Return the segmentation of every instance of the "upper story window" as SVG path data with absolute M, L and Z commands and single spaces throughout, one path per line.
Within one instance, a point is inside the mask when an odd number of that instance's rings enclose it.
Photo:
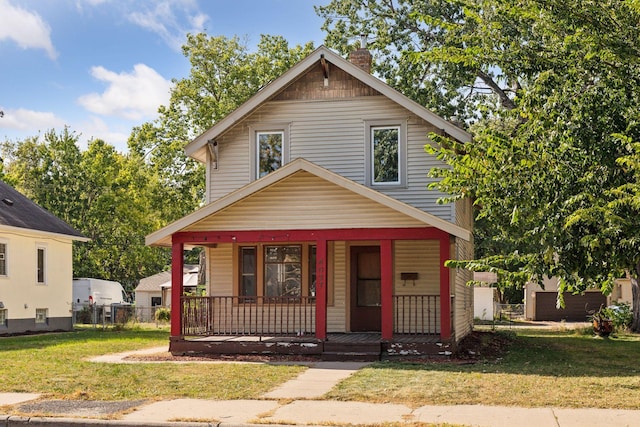
M 283 148 L 284 132 L 258 132 L 256 136 L 257 142 L 257 150 L 258 164 L 257 177 L 262 177 L 280 168 L 283 164 Z
M 406 186 L 406 122 L 369 121 L 366 126 L 367 132 L 366 136 L 367 168 L 367 181 L 369 186 L 399 187 Z
M 7 243 L 3 242 L 0 242 L 0 276 L 6 276 L 8 275 L 7 268 Z
M 251 175 L 252 180 L 261 178 L 278 169 L 288 162 L 289 158 L 289 145 L 288 124 L 278 123 L 280 124 L 270 124 L 263 126 L 259 126 L 251 127 L 251 134 L 252 152 L 251 159 L 252 171 Z
M 37 284 L 46 284 L 46 247 L 38 246 L 37 249 Z

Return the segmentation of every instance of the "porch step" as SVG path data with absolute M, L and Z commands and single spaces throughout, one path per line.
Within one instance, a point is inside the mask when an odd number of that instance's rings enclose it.
M 335 342 L 325 341 L 321 359 L 325 361 L 378 361 L 381 357 L 382 348 L 380 342 L 371 343 L 353 342 Z

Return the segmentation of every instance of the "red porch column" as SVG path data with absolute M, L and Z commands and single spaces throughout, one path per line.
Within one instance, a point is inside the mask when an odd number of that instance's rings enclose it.
M 171 292 L 171 336 L 176 337 L 181 336 L 182 317 L 183 307 L 181 301 L 181 297 L 183 293 L 183 257 L 184 243 L 172 242 L 172 266 L 171 279 L 172 283 Z
M 450 236 L 447 233 L 439 238 L 440 244 L 440 330 L 441 340 L 447 340 L 451 338 L 451 299 L 450 272 L 448 268 L 444 265 L 445 261 L 451 259 L 450 252 Z
M 316 330 L 315 335 L 317 339 L 325 340 L 327 336 L 327 297 L 328 293 L 327 286 L 327 274 L 328 270 L 327 265 L 327 240 L 317 240 L 316 245 L 316 316 L 315 320 L 316 324 Z
M 391 340 L 393 337 L 393 251 L 392 240 L 380 240 L 381 274 L 381 338 L 384 340 Z

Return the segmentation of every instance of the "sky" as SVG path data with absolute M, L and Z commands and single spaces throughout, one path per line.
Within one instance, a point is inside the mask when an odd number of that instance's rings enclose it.
M 21 141 L 27 138 L 39 136 L 52 129 L 59 133 L 65 126 L 80 135 L 79 144 L 83 150 L 90 139 L 102 139 L 122 152 L 126 151 L 126 142 L 134 126 L 156 119 L 158 106 L 168 104 L 173 79 L 187 78 L 190 66 L 180 50 L 188 33 L 204 32 L 211 36 L 245 37 L 252 51 L 262 34 L 283 35 L 291 46 L 312 41 L 316 47 L 323 43 L 322 20 L 314 11 L 314 5 L 328 4 L 328 0 L 0 0 L 0 112 L 0 140 Z

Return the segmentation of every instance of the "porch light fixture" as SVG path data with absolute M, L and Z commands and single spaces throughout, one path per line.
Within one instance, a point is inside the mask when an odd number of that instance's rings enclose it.
M 210 140 L 207 142 L 207 146 L 211 157 L 211 165 L 212 169 L 217 170 L 218 168 L 218 142 L 214 140 Z

